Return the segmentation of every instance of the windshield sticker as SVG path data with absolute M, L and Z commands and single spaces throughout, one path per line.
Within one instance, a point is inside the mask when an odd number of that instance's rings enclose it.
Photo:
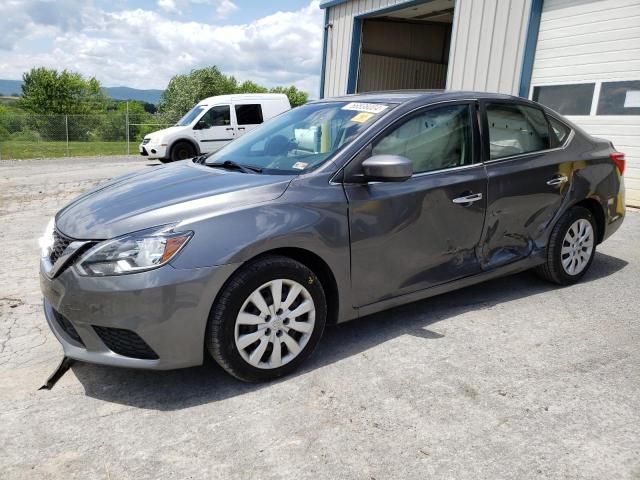
M 304 162 L 296 162 L 296 163 L 292 165 L 293 170 L 294 169 L 303 170 L 308 166 L 308 163 Z
M 370 103 L 364 103 L 352 102 L 342 107 L 342 110 L 349 110 L 361 112 L 366 112 L 376 114 L 382 112 L 389 107 L 386 105 Z
M 356 115 L 350 119 L 351 121 L 359 123 L 363 123 L 367 121 L 373 117 L 374 115 L 373 113 L 361 112 Z

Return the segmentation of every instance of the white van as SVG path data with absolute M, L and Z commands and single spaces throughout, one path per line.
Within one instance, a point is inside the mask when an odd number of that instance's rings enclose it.
M 164 162 L 186 159 L 205 153 L 214 152 L 263 122 L 291 108 L 287 96 L 283 94 L 268 94 L 238 94 L 215 96 L 204 99 L 180 119 L 175 126 L 154 132 L 144 137 L 138 149 L 141 155 Z

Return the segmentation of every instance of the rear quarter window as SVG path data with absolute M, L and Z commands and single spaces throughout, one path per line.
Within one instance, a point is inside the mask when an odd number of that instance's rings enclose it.
M 553 117 L 550 116 L 548 117 L 551 128 L 551 132 L 553 136 L 555 136 L 556 146 L 560 146 L 564 144 L 567 140 L 571 131 L 569 127 L 560 121 Z

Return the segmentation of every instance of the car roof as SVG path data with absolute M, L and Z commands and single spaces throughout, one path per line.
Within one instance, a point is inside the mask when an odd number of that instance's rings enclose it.
M 227 102 L 249 100 L 260 100 L 281 99 L 286 98 L 286 95 L 281 93 L 248 93 L 244 94 L 228 94 L 209 97 L 201 100 L 197 105 L 208 105 L 212 103 L 220 102 L 224 103 Z
M 321 99 L 309 103 L 318 103 L 332 101 L 342 101 L 359 102 L 388 103 L 401 104 L 420 99 L 427 102 L 434 101 L 472 99 L 482 99 L 480 98 L 503 100 L 516 100 L 528 102 L 526 99 L 505 94 L 469 91 L 447 90 L 398 90 L 396 91 L 382 91 L 362 93 L 341 96 Z

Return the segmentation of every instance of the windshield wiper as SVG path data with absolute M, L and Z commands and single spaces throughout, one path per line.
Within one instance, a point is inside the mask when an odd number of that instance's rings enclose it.
M 214 168 L 222 168 L 230 170 L 236 170 L 241 171 L 244 173 L 262 173 L 262 169 L 260 168 L 247 165 L 242 165 L 231 160 L 226 160 L 221 163 L 217 163 L 205 164 L 207 166 Z M 204 160 L 201 161 L 204 162 Z

